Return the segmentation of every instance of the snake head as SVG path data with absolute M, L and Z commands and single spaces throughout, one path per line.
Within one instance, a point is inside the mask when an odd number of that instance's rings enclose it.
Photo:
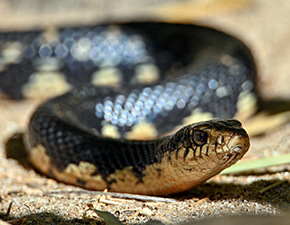
M 178 187 L 181 189 L 187 189 L 203 182 L 230 166 L 243 157 L 249 148 L 250 144 L 249 137 L 239 121 L 232 119 L 228 120 L 212 120 L 189 125 L 176 132 L 168 143 L 170 151 L 167 156 L 170 165 L 167 169 L 168 173 L 167 176 L 171 176 L 171 180 L 176 179 L 173 177 L 178 177 L 179 182 L 185 184 Z

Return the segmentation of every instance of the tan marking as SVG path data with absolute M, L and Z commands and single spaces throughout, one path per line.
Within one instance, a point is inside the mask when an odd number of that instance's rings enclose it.
M 64 172 L 70 174 L 74 174 L 79 177 L 81 177 L 87 175 L 91 175 L 97 171 L 97 167 L 94 165 L 88 162 L 81 161 L 78 166 L 75 164 L 70 164 L 65 168 Z
M 111 180 L 115 180 L 119 182 L 117 183 L 122 183 L 123 180 L 126 180 L 127 184 L 134 184 L 138 182 L 138 180 L 134 173 L 132 171 L 132 167 L 125 167 L 124 169 L 120 170 L 116 170 L 115 173 L 111 174 L 108 178 L 109 182 Z
M 254 114 L 257 110 L 257 97 L 255 94 L 246 92 L 241 92 L 243 93 L 240 93 L 237 104 L 237 112 L 235 117 L 239 119 L 240 120 L 244 120 L 248 118 Z
M 44 72 L 54 72 L 58 71 L 61 67 L 61 63 L 59 59 L 56 57 L 44 57 L 42 58 L 38 58 L 33 61 L 33 63 L 37 71 Z
M 33 165 L 39 170 L 43 173 L 45 174 L 49 174 L 49 171 L 51 167 L 51 160 L 49 156 L 47 155 L 46 150 L 43 145 L 38 145 L 30 150 L 30 160 Z
M 67 179 L 63 177 L 67 175 L 71 177 L 75 178 L 75 185 L 79 185 L 77 181 L 79 179 L 85 181 L 85 187 L 91 189 L 104 190 L 107 186 L 106 182 L 105 182 L 100 174 L 94 175 L 93 174 L 97 172 L 97 167 L 94 165 L 88 162 L 81 161 L 78 165 L 73 164 L 69 164 L 64 170 L 63 172 L 55 171 L 54 170 L 54 175 L 56 175 L 62 178 L 63 179 Z
M 122 170 L 118 170 L 113 174 L 109 176 L 109 180 L 113 179 L 117 181 L 117 182 L 112 183 L 109 190 L 111 191 L 124 192 L 129 192 L 143 194 L 154 195 L 167 194 L 168 190 L 163 192 L 162 188 L 166 189 L 167 181 L 168 179 L 162 175 L 162 171 L 160 174 L 159 169 L 162 170 L 161 165 L 163 164 L 156 163 L 151 165 L 147 165 L 143 172 L 144 176 L 142 177 L 142 181 L 141 183 L 132 171 L 131 167 L 127 167 Z
M 143 122 L 140 123 L 133 126 L 131 131 L 126 133 L 126 139 L 131 140 L 151 140 L 157 137 L 158 133 L 153 124 Z
M 59 35 L 57 27 L 53 25 L 50 25 L 46 27 L 42 35 L 45 41 L 48 42 L 55 42 L 59 40 Z
M 151 64 L 141 64 L 143 65 L 139 65 L 136 69 L 136 77 L 139 83 L 144 84 L 151 84 L 157 81 L 159 81 L 158 80 L 160 76 L 158 68 L 155 65 Z
M 18 63 L 21 59 L 22 58 L 23 46 L 20 42 L 7 42 L 9 43 L 5 43 L 5 44 L 2 48 L 2 58 L 5 63 L 5 64 L 14 63 Z
M 184 125 L 186 125 L 199 122 L 209 120 L 213 118 L 212 114 L 207 112 L 203 112 L 201 109 L 197 108 L 198 109 L 193 110 L 190 116 L 189 116 L 185 118 L 184 117 L 183 123 L 184 121 Z
M 65 77 L 63 74 L 56 72 L 39 72 L 37 73 L 33 73 L 30 77 L 28 83 L 25 84 L 22 88 L 22 92 L 25 97 L 32 98 L 44 98 L 51 97 L 63 94 L 64 93 L 70 89 L 70 85 L 66 82 Z
M 62 172 L 58 170 L 54 167 L 52 165 L 51 170 L 52 174 L 54 178 L 62 182 L 75 185 L 78 186 L 82 186 L 89 189 L 99 190 L 103 190 L 107 188 L 107 183 L 102 179 L 101 175 L 96 175 L 94 176 L 82 174 L 80 177 L 78 174 Z M 79 185 L 81 184 L 77 181 L 80 180 L 81 180 L 85 182 L 84 185 Z
M 43 145 L 39 145 L 31 149 L 30 154 L 30 160 L 35 167 L 36 168 L 45 175 L 52 176 L 59 181 L 80 186 L 78 179 L 85 181 L 84 187 L 91 189 L 98 190 L 103 190 L 107 188 L 107 184 L 99 174 L 92 176 L 93 172 L 97 169 L 93 164 L 86 162 L 82 162 L 78 165 L 69 164 L 67 168 L 62 172 L 57 169 L 53 166 L 52 166 L 50 157 L 47 155 L 46 150 Z
M 121 71 L 116 68 L 110 67 L 108 68 L 104 68 L 100 70 L 95 72 L 92 76 L 92 84 L 94 84 L 96 86 L 107 86 L 112 87 L 116 86 L 120 83 L 122 76 Z
M 90 182 L 92 182 L 91 186 L 88 186 L 89 185 L 90 185 L 88 182 L 87 186 L 92 189 L 94 189 L 95 184 L 94 186 L 93 184 L 93 180 L 97 181 L 98 182 L 104 182 L 104 181 L 101 175 L 99 174 L 97 175 L 92 176 L 92 181 Z
M 230 67 L 235 64 L 235 59 L 231 56 L 227 54 L 223 54 L 220 59 L 220 62 L 225 65 L 229 67 Z
M 102 135 L 105 137 L 116 138 L 114 139 L 120 138 L 120 132 L 119 134 L 118 129 L 116 126 L 109 124 L 107 124 L 103 126 L 101 130 Z

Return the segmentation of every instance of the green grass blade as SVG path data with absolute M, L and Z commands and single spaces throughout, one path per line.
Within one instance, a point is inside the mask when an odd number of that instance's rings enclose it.
M 226 174 L 237 173 L 254 170 L 254 169 L 263 168 L 285 164 L 290 164 L 290 154 L 285 154 L 283 155 L 278 155 L 280 156 L 262 158 L 255 160 L 242 162 L 235 164 L 221 172 L 221 174 Z
M 98 216 L 102 217 L 107 225 L 125 225 L 119 221 L 114 215 L 107 211 L 102 211 L 91 208 L 91 210 L 92 210 L 97 213 Z

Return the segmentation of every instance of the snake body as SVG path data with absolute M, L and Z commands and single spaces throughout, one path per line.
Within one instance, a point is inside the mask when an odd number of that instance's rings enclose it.
M 17 45 L 21 53 L 9 61 L 6 54 L 1 54 L 4 61 L 0 75 L 2 91 L 15 98 L 24 97 L 31 86 L 26 84 L 49 72 L 60 76 L 73 88 L 65 94 L 51 99 L 39 106 L 31 118 L 26 137 L 26 141 L 32 162 L 38 170 L 61 181 L 93 189 L 102 190 L 106 188 L 112 191 L 159 195 L 169 194 L 184 191 L 208 179 L 234 163 L 243 156 L 249 147 L 249 138 L 239 121 L 232 119 L 242 108 L 242 102 L 250 96 L 255 98 L 255 67 L 251 53 L 242 42 L 224 33 L 208 28 L 191 25 L 156 23 L 129 23 L 114 25 L 102 25 L 91 27 L 63 29 L 47 37 L 39 31 L 22 33 L 0 34 L 0 44 L 7 47 L 7 40 Z M 204 116 L 220 119 L 197 123 L 192 123 Z M 11 81 L 20 74 L 24 75 L 13 84 L 19 87 L 11 89 Z M 24 84 L 24 88 L 18 88 Z

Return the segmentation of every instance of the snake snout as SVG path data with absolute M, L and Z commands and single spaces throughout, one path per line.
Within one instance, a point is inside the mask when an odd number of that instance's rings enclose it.
M 243 155 L 246 153 L 249 148 L 250 144 L 250 140 L 248 135 L 246 131 L 243 129 L 238 129 L 234 135 L 233 135 L 228 144 L 229 149 L 233 152 L 236 153 Z

